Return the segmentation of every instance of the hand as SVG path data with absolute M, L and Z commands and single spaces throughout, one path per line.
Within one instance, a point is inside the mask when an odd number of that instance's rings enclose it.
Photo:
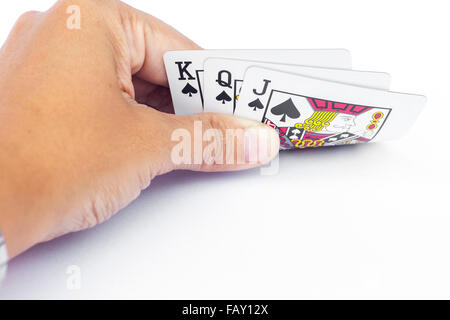
M 162 57 L 167 50 L 188 49 L 200 49 L 196 44 L 156 18 L 134 9 L 118 1 L 97 0 L 77 0 L 81 15 L 80 29 L 67 28 L 68 9 L 75 1 L 60 1 L 46 13 L 31 12 L 24 14 L 17 23 L 0 53 L 0 228 L 6 240 L 11 258 L 34 245 L 61 235 L 91 227 L 104 221 L 136 198 L 155 176 L 177 169 L 208 171 L 240 170 L 258 166 L 269 161 L 277 154 L 279 145 L 278 137 L 274 130 L 260 123 L 217 114 L 206 114 L 183 117 L 171 114 L 172 108 Z M 249 161 L 250 139 L 240 139 L 226 152 L 234 160 L 232 164 L 222 165 L 210 161 L 194 164 L 173 162 L 173 147 L 181 142 L 171 140 L 172 134 L 178 129 L 183 129 L 194 137 L 194 121 L 201 121 L 203 132 L 213 128 L 224 136 L 226 129 L 244 129 L 267 133 L 259 136 L 259 146 L 267 143 L 269 152 L 255 161 Z M 216 134 L 217 143 L 224 151 L 227 141 Z M 243 151 L 247 161 L 239 162 L 239 156 Z

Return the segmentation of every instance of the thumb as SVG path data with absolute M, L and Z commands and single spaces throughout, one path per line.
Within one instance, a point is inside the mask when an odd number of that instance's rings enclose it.
M 178 169 L 183 169 L 206 172 L 243 170 L 260 166 L 269 162 L 279 153 L 279 137 L 277 132 L 272 128 L 260 122 L 239 118 L 233 116 L 213 113 L 207 113 L 189 116 L 180 116 L 158 112 L 155 110 L 143 107 L 145 115 L 140 117 L 146 124 L 148 150 L 153 151 L 143 155 L 147 164 L 151 164 L 154 175 Z
M 253 168 L 270 162 L 279 152 L 279 138 L 277 132 L 271 127 L 256 121 L 239 118 L 232 116 L 212 113 L 203 114 L 185 117 L 181 116 L 174 116 L 181 125 L 171 133 L 171 159 L 175 168 L 179 168 L 202 171 L 232 171 Z

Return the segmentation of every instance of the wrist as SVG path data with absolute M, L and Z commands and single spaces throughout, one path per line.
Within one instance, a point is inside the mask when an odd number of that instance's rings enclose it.
M 11 259 L 23 252 L 37 243 L 38 236 L 32 226 L 27 220 L 24 215 L 17 212 L 12 212 L 12 214 L 0 214 L 0 231 L 2 234 L 4 243 L 8 249 L 8 253 L 9 259 Z
M 42 206 L 37 201 L 33 201 L 33 197 L 25 190 L 18 190 L 13 188 L 13 184 L 9 184 L 10 189 L 6 190 L 0 186 L 0 231 L 8 249 L 9 260 L 13 258 L 43 240 L 48 232 L 49 228 L 48 223 L 48 215 Z
M 6 244 L 2 236 L 1 231 L 0 234 L 0 285 L 6 274 L 7 265 L 8 259 L 8 254 Z

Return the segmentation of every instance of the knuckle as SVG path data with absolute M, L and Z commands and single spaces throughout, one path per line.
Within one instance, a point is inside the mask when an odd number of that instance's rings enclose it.
M 55 3 L 54 7 L 64 8 L 76 5 L 83 7 L 100 8 L 105 8 L 110 7 L 114 4 L 116 4 L 120 1 L 116 0 L 77 0 L 75 4 L 73 0 L 59 0 Z
M 40 12 L 36 11 L 28 11 L 22 14 L 21 14 L 16 23 L 16 27 L 20 27 L 26 25 L 27 25 L 32 21 L 39 15 L 41 14 Z
M 228 124 L 225 117 L 222 115 L 215 114 L 211 113 L 210 114 L 206 113 L 201 119 L 202 119 L 202 123 L 203 127 L 205 130 L 210 129 L 216 129 L 220 130 L 224 133 L 225 129 L 227 129 Z
M 227 155 L 227 152 L 229 152 L 231 147 L 235 147 L 234 145 L 230 146 L 228 141 L 227 136 L 230 132 L 228 131 L 236 128 L 233 121 L 232 122 L 232 117 L 211 113 L 210 114 L 206 113 L 202 118 L 202 125 L 204 134 L 209 131 L 208 137 L 214 140 L 208 140 L 207 145 L 214 145 L 214 152 L 207 152 L 203 154 L 203 161 L 202 170 L 210 169 L 212 165 L 225 163 Z M 217 159 L 220 159 L 220 162 L 217 162 Z M 219 155 L 216 154 L 218 151 Z
M 120 0 L 79 0 L 75 1 L 71 0 L 60 0 L 54 4 L 50 10 L 46 12 L 46 17 L 52 21 L 64 21 L 69 22 L 74 21 L 83 21 L 83 26 L 95 26 L 110 27 L 117 24 L 118 12 Z
M 57 16 L 69 14 L 74 8 L 78 8 L 81 10 L 86 10 L 90 13 L 97 13 L 104 10 L 108 2 L 107 0 L 78 0 L 75 2 L 72 0 L 58 0 L 53 6 L 49 13 Z

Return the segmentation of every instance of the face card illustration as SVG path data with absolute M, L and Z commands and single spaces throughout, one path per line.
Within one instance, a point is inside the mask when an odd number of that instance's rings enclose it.
M 303 129 L 294 127 L 288 127 L 285 134 L 287 138 L 291 141 L 298 141 L 302 140 L 304 135 L 307 132 Z
M 241 102 L 253 99 L 255 93 L 253 83 L 271 83 L 271 87 L 266 89 L 269 97 L 267 102 L 261 110 L 262 114 L 261 121 L 269 124 L 280 132 L 286 132 L 285 136 L 298 148 L 327 146 L 360 143 L 397 138 L 403 135 L 412 125 L 425 105 L 426 98 L 422 96 L 376 90 L 320 80 L 310 78 L 258 67 L 251 67 L 247 71 L 239 99 L 238 110 L 241 106 Z
M 383 90 L 388 90 L 390 86 L 390 75 L 386 73 L 322 68 L 316 68 L 304 66 L 280 64 L 256 62 L 250 61 L 223 59 L 208 59 L 205 63 L 208 67 L 208 71 L 205 75 L 205 85 L 212 83 L 208 75 L 216 71 L 218 66 L 229 66 L 233 71 L 233 76 L 239 77 L 244 77 L 245 71 L 250 67 L 258 67 L 291 73 L 308 77 L 358 86 Z M 234 114 L 237 116 L 261 121 L 263 113 L 263 108 L 267 103 L 272 86 L 271 80 L 262 78 L 253 84 L 252 93 L 248 98 L 242 99 L 238 102 L 234 109 Z M 205 111 L 208 106 L 212 106 L 210 111 L 218 111 L 214 103 L 210 103 L 211 98 L 207 95 L 211 92 L 217 91 L 214 87 L 208 88 L 205 98 L 209 103 L 205 105 Z
M 306 131 L 304 129 L 300 129 L 295 127 L 286 127 L 288 128 L 281 127 L 277 128 L 277 129 L 280 135 L 280 146 L 283 150 L 294 149 L 297 142 L 302 140 L 304 135 Z M 266 119 L 266 123 L 269 123 L 271 121 L 267 120 Z M 273 123 L 271 124 L 275 127 L 276 127 Z
M 391 112 L 390 108 L 364 106 L 324 100 L 281 91 L 273 90 L 271 94 L 264 118 L 265 123 L 269 122 L 281 132 L 286 131 L 286 137 L 293 143 L 294 147 L 300 148 L 330 146 L 348 144 L 355 139 L 359 142 L 368 142 L 374 138 L 382 127 Z
M 336 134 L 323 139 L 324 143 L 324 146 L 341 144 L 345 142 L 350 141 L 354 139 L 360 137 L 355 134 L 348 132 L 344 132 Z
M 288 138 L 289 133 L 288 135 L 289 128 L 279 128 L 269 120 L 266 119 L 265 124 L 266 124 L 275 129 L 278 133 L 280 141 L 280 150 L 285 150 L 294 149 L 295 147 L 293 142 Z
M 300 64 L 322 67 L 343 68 L 351 68 L 351 59 L 348 51 L 342 49 L 318 50 L 199 50 L 169 51 L 165 53 L 164 60 L 175 112 L 180 115 L 187 115 L 203 112 L 203 105 L 205 92 L 203 84 L 204 63 L 207 58 L 213 57 L 217 57 L 258 60 L 263 61 L 284 61 L 285 63 Z M 221 74 L 220 83 L 222 90 L 215 92 L 213 99 L 220 106 L 234 105 L 234 89 L 228 87 L 229 75 L 226 70 Z M 234 84 L 234 79 L 231 79 L 231 84 Z M 217 77 L 213 80 L 219 80 Z

